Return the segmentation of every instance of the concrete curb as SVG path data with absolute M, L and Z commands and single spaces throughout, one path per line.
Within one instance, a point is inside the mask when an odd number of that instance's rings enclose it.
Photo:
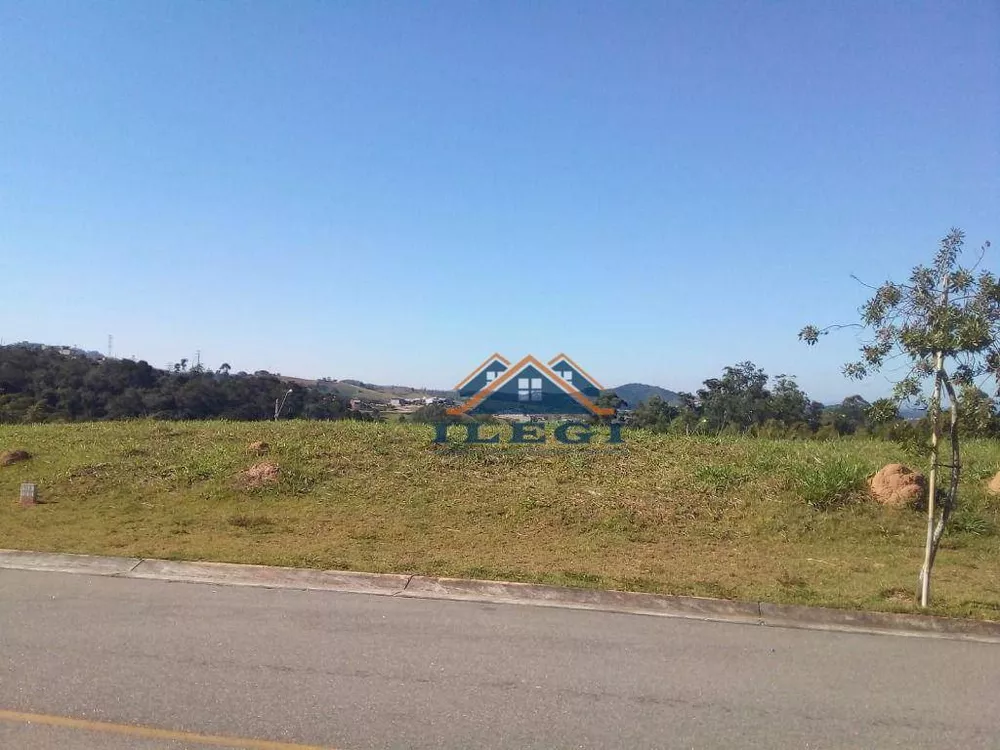
M 364 573 L 206 562 L 191 562 L 6 550 L 0 550 L 0 569 L 71 573 L 138 579 L 356 593 L 406 598 L 481 602 L 579 609 L 791 628 L 956 639 L 1000 644 L 1000 622 L 970 620 L 931 616 L 858 611 L 803 606 L 562 587 L 509 582 L 430 577 L 413 575 Z
M 409 584 L 401 595 L 405 597 L 518 604 L 665 616 L 755 624 L 762 624 L 757 603 L 703 598 L 660 595 L 591 589 L 582 589 L 521 583 L 413 576 Z
M 138 558 L 131 558 L 36 552 L 15 550 L 0 550 L 0 568 L 8 568 L 28 570 L 112 576 L 125 575 L 142 561 Z
M 405 575 L 361 573 L 205 562 L 181 562 L 158 560 L 140 560 L 136 566 L 120 576 L 132 578 L 279 588 L 291 588 L 305 590 L 318 590 L 387 595 L 393 595 L 402 592 L 411 576 Z M 0 566 L 4 565 L 2 551 L 0 553 Z
M 1000 643 L 1000 622 L 963 619 L 934 616 L 836 609 L 795 605 L 785 605 L 760 602 L 761 614 L 764 624 L 776 627 L 792 627 L 835 631 L 876 633 L 982 641 Z

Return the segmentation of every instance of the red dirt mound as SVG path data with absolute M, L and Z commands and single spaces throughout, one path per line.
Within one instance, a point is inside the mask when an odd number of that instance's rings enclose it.
M 872 495 L 881 504 L 892 507 L 913 507 L 923 498 L 926 482 L 924 475 L 901 464 L 895 463 L 886 465 L 869 480 Z
M 991 479 L 988 484 L 987 488 L 989 493 L 993 495 L 1000 494 L 1000 472 L 997 472 Z
M 259 486 L 268 484 L 272 484 L 278 481 L 280 471 L 280 467 L 276 464 L 271 462 L 260 462 L 250 467 L 242 473 L 244 479 L 250 486 Z
M 7 466 L 24 461 L 26 461 L 32 458 L 31 454 L 26 451 L 20 450 L 13 450 L 0 453 L 0 466 Z

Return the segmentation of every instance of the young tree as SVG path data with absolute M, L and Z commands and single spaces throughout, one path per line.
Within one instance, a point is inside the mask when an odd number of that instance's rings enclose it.
M 766 373 L 751 362 L 747 361 L 724 369 L 723 376 L 704 381 L 704 387 L 697 392 L 702 417 L 706 422 L 705 426 L 709 431 L 718 432 L 727 427 L 743 431 L 766 420 L 772 394 L 767 390 L 768 377 Z
M 919 265 L 912 269 L 908 283 L 884 282 L 860 310 L 861 322 L 853 325 L 871 334 L 861 347 L 861 360 L 844 366 L 845 376 L 861 379 L 899 358 L 909 361 L 910 371 L 895 384 L 892 402 L 880 401 L 881 410 L 897 408 L 902 401 L 928 402 L 925 392 L 928 381 L 934 382 L 928 404 L 931 433 L 929 481 L 925 554 L 919 580 L 919 598 L 922 608 L 929 605 L 931 573 L 939 543 L 957 503 L 961 471 L 959 432 L 962 414 L 955 386 L 971 384 L 976 377 L 1000 375 L 1000 284 L 994 275 L 977 267 L 990 243 L 985 243 L 977 263 L 967 268 L 958 263 L 964 244 L 964 232 L 953 228 L 942 241 L 931 266 Z M 950 459 L 946 464 L 940 461 L 943 390 L 947 395 Z M 811 346 L 832 330 L 850 326 L 808 327 L 803 328 L 798 337 Z M 947 487 L 939 490 L 937 483 L 940 469 L 948 469 Z
M 775 382 L 771 390 L 768 406 L 768 418 L 787 427 L 803 424 L 807 424 L 811 415 L 811 402 L 806 394 L 800 389 L 793 376 L 782 374 L 775 377 Z
M 640 429 L 645 429 L 655 432 L 665 433 L 669 431 L 673 420 L 679 416 L 680 409 L 655 395 L 640 404 L 631 412 L 629 424 Z

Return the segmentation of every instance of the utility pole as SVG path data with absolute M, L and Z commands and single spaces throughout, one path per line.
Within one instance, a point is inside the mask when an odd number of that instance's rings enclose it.
M 108 336 L 107 355 L 109 359 L 113 357 L 113 335 L 109 334 Z

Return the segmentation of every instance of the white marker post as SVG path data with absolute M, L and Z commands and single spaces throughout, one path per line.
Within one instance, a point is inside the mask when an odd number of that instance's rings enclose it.
M 22 483 L 20 486 L 20 504 L 25 507 L 33 506 L 37 504 L 37 486 L 33 483 Z

